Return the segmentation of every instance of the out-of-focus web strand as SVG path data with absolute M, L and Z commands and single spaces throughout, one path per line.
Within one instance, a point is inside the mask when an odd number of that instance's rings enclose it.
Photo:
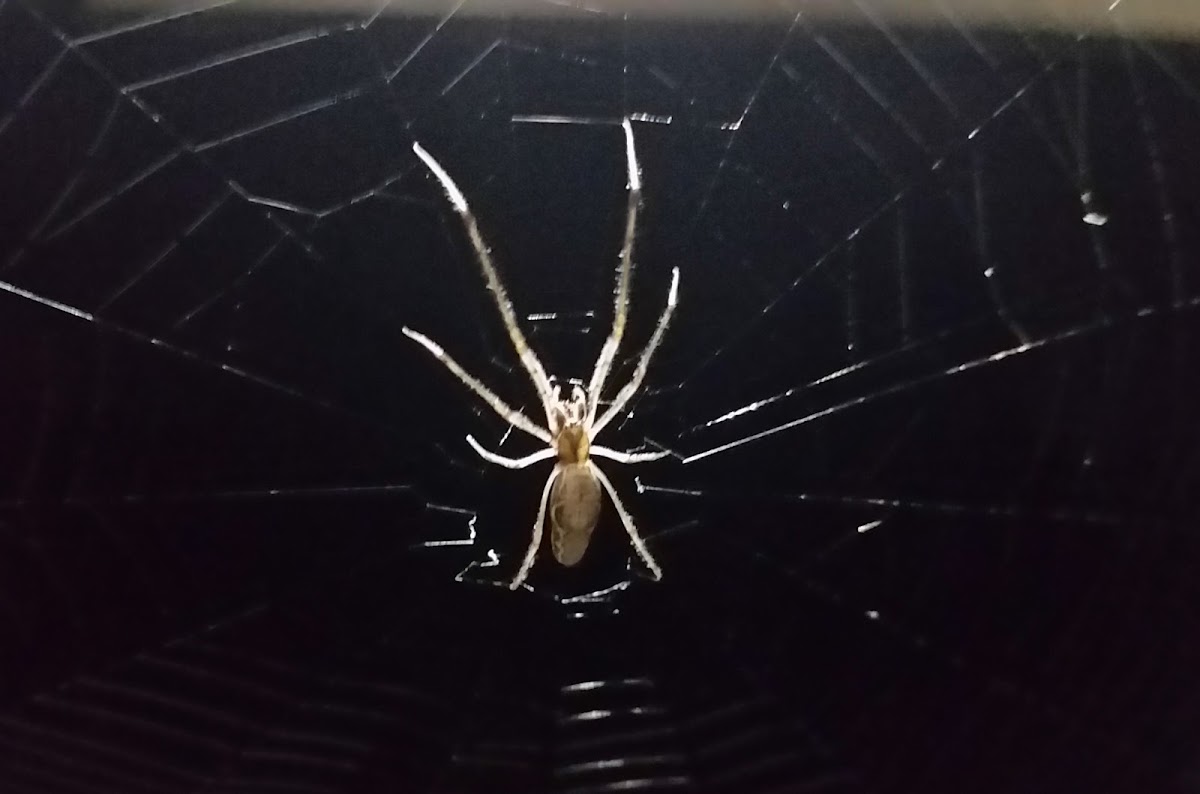
M 0 281 L 0 292 L 5 292 L 90 323 L 140 343 L 150 345 L 178 357 L 229 373 L 234 376 L 335 414 L 368 424 L 398 437 L 407 437 L 403 430 L 385 425 L 376 418 L 360 415 L 333 402 L 243 368 L 236 367 L 159 338 L 132 329 L 61 302 L 37 294 L 5 281 Z
M 911 390 L 943 378 L 978 369 L 1020 355 L 1095 333 L 1112 329 L 1118 325 L 1107 318 L 1088 324 L 1082 325 L 1024 344 L 1003 350 L 929 374 L 909 379 L 873 392 L 850 399 L 824 409 L 715 447 L 684 457 L 682 463 L 691 463 L 715 455 L 828 416 L 889 396 Z M 1183 307 L 1178 309 L 1150 306 L 1143 307 L 1136 312 L 1135 319 L 1141 319 L 1167 312 L 1191 310 L 1200 305 L 1200 296 L 1185 302 Z M 747 410 L 738 409 L 731 414 L 747 413 Z
M 859 235 L 888 213 L 891 208 L 903 206 L 903 200 L 917 185 L 918 177 L 914 177 L 909 183 L 898 187 L 895 193 L 871 212 L 846 235 L 822 254 L 765 306 L 738 329 L 730 333 L 724 342 L 720 344 L 680 382 L 681 387 L 694 378 L 739 343 L 752 335 L 754 328 L 787 299 L 800 285 Z M 1019 104 L 1024 107 L 1020 101 L 1032 86 L 1043 79 L 1065 61 L 1065 56 L 1061 59 L 1043 64 L 1043 68 L 1025 82 L 962 139 L 952 146 L 964 146 L 1010 108 Z M 939 168 L 950 151 L 945 151 L 934 157 L 931 152 L 931 171 Z M 1042 126 L 1039 135 L 1048 142 L 1051 138 Z M 908 309 L 906 293 L 903 309 Z M 1059 152 L 1061 162 L 1066 163 L 1065 157 Z M 853 71 L 848 73 L 853 78 L 857 72 Z
M 790 25 L 780 41 L 773 55 L 759 77 L 755 86 L 743 107 L 739 118 L 729 125 L 730 133 L 726 138 L 722 155 L 707 186 L 703 192 L 699 206 L 691 224 L 694 229 L 707 210 L 708 205 L 723 172 L 729 161 L 731 152 L 742 124 L 746 119 L 763 90 L 769 77 L 774 70 L 802 17 L 802 12 L 797 12 Z
M 876 508 L 892 512 L 909 511 L 959 517 L 964 516 L 1001 519 L 1033 519 L 1058 523 L 1083 524 L 1116 527 L 1134 525 L 1152 517 L 1122 515 L 1109 512 L 1063 508 L 1046 511 L 1031 511 L 1017 505 L 981 504 L 970 504 L 946 501 L 916 500 L 879 496 L 804 492 L 779 494 L 778 499 L 810 504 L 837 504 L 849 507 Z M 729 497 L 729 493 L 711 489 L 686 489 L 648 484 L 638 481 L 638 491 L 701 498 L 716 498 Z M 875 525 L 883 524 L 888 519 L 880 519 Z

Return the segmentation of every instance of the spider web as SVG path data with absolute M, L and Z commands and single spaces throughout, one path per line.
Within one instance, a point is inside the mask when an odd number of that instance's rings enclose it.
M 805 6 L 723 21 L 669 20 L 546 3 L 535 15 L 490 16 L 467 1 L 408 16 L 386 2 L 333 14 L 275 13 L 225 0 L 100 12 L 0 1 L 0 366 L 0 628 L 0 789 L 6 792 L 785 791 L 1184 791 L 1196 789 L 1200 455 L 1198 321 L 1200 70 L 1195 44 L 1131 27 L 1148 2 L 1093 3 L 1094 26 L 1005 18 L 981 26 L 955 2 L 934 3 L 935 19 L 901 25 L 867 2 L 835 20 Z M 465 432 L 512 456 L 533 451 L 399 331 L 406 324 L 425 332 L 508 400 L 536 417 L 535 403 L 453 214 L 410 150 L 418 139 L 448 168 L 473 206 L 532 342 L 552 373 L 585 379 L 610 322 L 612 272 L 624 223 L 623 117 L 631 115 L 645 182 L 627 342 L 611 382 L 624 381 L 662 306 L 673 265 L 682 270 L 680 307 L 642 393 L 601 440 L 614 448 L 659 445 L 672 461 L 608 470 L 666 573 L 661 585 L 646 584 L 609 510 L 580 569 L 538 563 L 525 594 L 499 589 L 524 550 L 544 470 L 495 472 L 472 455 Z

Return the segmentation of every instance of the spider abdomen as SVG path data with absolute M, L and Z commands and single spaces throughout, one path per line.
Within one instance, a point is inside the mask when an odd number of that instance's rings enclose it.
M 587 549 L 591 535 L 598 521 L 601 505 L 601 487 L 585 462 L 566 465 L 552 487 L 550 498 L 551 543 L 554 556 L 559 563 L 565 566 L 573 566 L 580 561 Z

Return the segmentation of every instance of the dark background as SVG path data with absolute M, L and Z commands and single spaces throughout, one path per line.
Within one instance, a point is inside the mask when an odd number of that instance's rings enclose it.
M 1183 792 L 1200 790 L 1200 355 L 1200 62 L 1195 45 L 1127 34 L 1116 12 L 1102 31 L 970 27 L 950 3 L 930 27 L 895 26 L 860 7 L 843 23 L 788 15 L 733 22 L 629 19 L 548 7 L 540 18 L 254 15 L 231 5 L 164 6 L 124 16 L 92 15 L 7 0 L 0 16 L 0 792 L 761 792 Z M 677 456 L 637 467 L 605 464 L 666 574 L 658 585 L 646 580 L 609 508 L 581 568 L 564 571 L 543 554 L 523 592 L 503 589 L 526 545 L 546 465 L 515 473 L 483 465 L 462 439 L 468 431 L 513 456 L 537 449 L 486 409 L 399 329 L 422 329 L 515 405 L 535 405 L 454 214 L 409 148 L 418 139 L 453 173 L 476 211 L 529 335 L 551 372 L 585 379 L 607 329 L 626 196 L 621 117 L 632 113 L 645 184 L 627 349 L 614 380 L 624 380 L 664 301 L 671 267 L 682 269 L 680 309 L 631 416 L 600 437 L 620 449 L 654 442 Z

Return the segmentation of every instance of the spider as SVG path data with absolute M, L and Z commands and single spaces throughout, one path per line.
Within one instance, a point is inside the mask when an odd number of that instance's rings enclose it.
M 585 553 L 601 512 L 601 488 L 612 502 L 636 552 L 658 582 L 663 573 L 640 536 L 631 517 L 607 476 L 592 460 L 592 456 L 628 464 L 659 460 L 670 452 L 618 451 L 594 444 L 595 437 L 611 423 L 640 388 L 651 359 L 660 344 L 677 303 L 680 271 L 675 267 L 665 307 L 631 377 L 597 418 L 603 391 L 624 332 L 630 300 L 630 281 L 637 215 L 641 200 L 641 180 L 630 120 L 622 120 L 626 148 L 628 202 L 623 243 L 616 272 L 613 325 L 597 359 L 588 385 L 573 380 L 568 393 L 546 370 L 526 340 L 468 203 L 448 173 L 418 142 L 413 143 L 414 152 L 436 178 L 465 227 L 479 265 L 498 308 L 510 340 L 539 397 L 547 419 L 544 428 L 510 406 L 480 381 L 468 373 L 433 340 L 405 326 L 402 333 L 422 346 L 507 422 L 546 444 L 546 448 L 520 458 L 510 458 L 485 449 L 469 433 L 465 439 L 484 461 L 517 470 L 554 457 L 556 462 L 543 487 L 530 543 L 509 588 L 516 591 L 527 578 L 540 546 L 549 501 L 552 552 L 559 563 L 568 567 L 576 565 Z

